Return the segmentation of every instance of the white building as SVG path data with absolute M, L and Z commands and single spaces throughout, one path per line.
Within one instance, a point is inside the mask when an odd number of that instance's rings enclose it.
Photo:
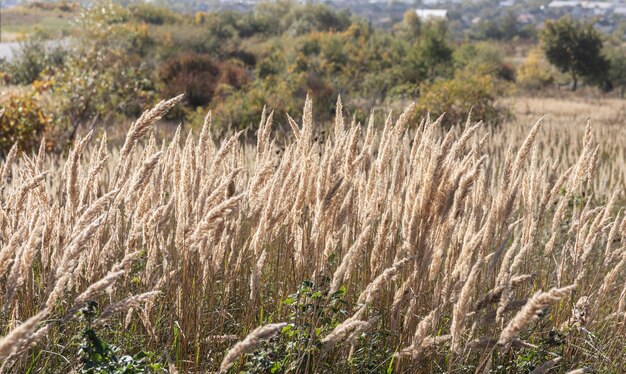
M 553 8 L 571 8 L 579 6 L 586 9 L 600 9 L 607 10 L 612 8 L 615 6 L 613 3 L 604 1 L 589 1 L 567 0 L 556 0 L 549 3 L 548 7 Z
M 550 2 L 548 6 L 550 8 L 561 8 L 576 7 L 582 4 L 581 3 L 580 1 L 570 0 L 556 0 L 551 2 Z
M 447 16 L 447 10 L 443 9 L 416 9 L 415 11 L 417 15 L 420 20 L 445 19 Z

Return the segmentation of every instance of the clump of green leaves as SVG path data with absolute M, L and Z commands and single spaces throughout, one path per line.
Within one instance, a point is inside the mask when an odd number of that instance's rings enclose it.
M 328 296 L 328 291 L 316 285 L 311 280 L 304 280 L 296 292 L 287 296 L 281 303 L 290 310 L 289 317 L 289 323 L 282 331 L 280 336 L 263 344 L 261 348 L 249 355 L 242 369 L 246 372 L 269 372 L 273 373 L 284 372 L 316 372 L 317 358 L 323 349 L 321 339 L 332 331 L 347 314 L 346 304 L 344 300 L 345 288 L 341 289 L 333 295 Z
M 96 317 L 98 304 L 92 300 L 85 308 L 81 309 L 81 321 L 84 325 L 82 332 L 82 342 L 79 349 L 82 365 L 78 372 L 82 374 L 98 374 L 102 373 L 113 374 L 167 373 L 168 372 L 160 362 L 154 353 L 142 351 L 135 355 L 123 354 L 120 348 L 105 341 L 99 336 L 92 326 L 92 321 Z
M 344 354 L 324 345 L 322 341 L 342 321 L 347 317 L 349 304 L 345 301 L 346 290 L 345 286 L 329 296 L 327 284 L 318 285 L 309 280 L 304 280 L 296 292 L 287 296 L 281 303 L 289 309 L 289 323 L 281 332 L 279 336 L 263 344 L 260 349 L 247 356 L 244 365 L 240 368 L 243 372 L 254 373 L 262 372 L 275 373 L 318 372 L 343 372 L 353 370 L 357 372 L 383 372 L 393 353 L 386 342 L 387 332 L 380 330 L 371 334 L 361 334 L 355 343 L 349 360 L 345 360 Z M 341 359 L 333 360 L 334 355 L 341 355 Z

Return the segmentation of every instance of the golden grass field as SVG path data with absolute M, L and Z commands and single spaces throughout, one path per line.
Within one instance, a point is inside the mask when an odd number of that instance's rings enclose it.
M 495 129 L 471 121 L 448 132 L 441 129 L 438 121 L 413 118 L 413 107 L 389 116 L 385 123 L 356 124 L 344 117 L 339 101 L 336 120 L 322 133 L 312 117 L 311 101 L 306 102 L 302 119 L 291 120 L 292 138 L 280 148 L 272 141 L 272 113 L 262 117 L 255 147 L 239 145 L 240 132 L 220 141 L 212 138 L 210 115 L 200 131 L 176 134 L 161 144 L 151 134 L 156 123 L 180 98 L 159 103 L 133 123 L 121 147 L 108 148 L 105 135 L 87 134 L 77 140 L 68 157 L 12 152 L 0 165 L 0 286 L 2 307 L 0 353 L 4 372 L 85 372 L 85 359 L 80 350 L 89 329 L 127 355 L 148 351 L 163 359 L 164 367 L 154 372 L 220 372 L 381 373 L 509 373 L 582 372 L 621 373 L 626 364 L 626 221 L 623 217 L 625 168 L 624 104 L 615 100 L 572 104 L 553 99 L 509 98 L 516 121 Z
M 543 125 L 538 134 L 536 144 L 539 149 L 539 160 L 548 157 L 558 161 L 563 169 L 572 165 L 580 155 L 580 144 L 589 120 L 591 132 L 599 149 L 599 160 L 596 175 L 591 181 L 594 195 L 605 199 L 611 194 L 617 191 L 620 201 L 626 202 L 626 101 L 621 99 L 605 98 L 574 97 L 546 98 L 512 97 L 504 100 L 504 105 L 510 108 L 515 117 L 513 127 L 504 125 L 494 133 L 493 152 L 503 151 L 506 147 L 500 144 L 505 143 L 515 146 L 521 143 L 527 135 L 530 128 L 538 119 L 543 117 Z

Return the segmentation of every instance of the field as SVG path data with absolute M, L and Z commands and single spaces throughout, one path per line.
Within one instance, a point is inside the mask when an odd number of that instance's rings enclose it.
M 302 119 L 289 120 L 292 130 L 285 142 L 272 141 L 273 113 L 264 112 L 254 145 L 240 143 L 241 132 L 221 140 L 212 138 L 210 113 L 200 132 L 177 133 L 162 143 L 151 135 L 157 121 L 180 101 L 181 97 L 158 103 L 132 124 L 121 147 L 109 147 L 104 133 L 82 134 L 67 156 L 10 152 L 0 168 L 0 264 L 3 337 L 0 341 L 0 358 L 5 372 L 268 372 L 507 373 L 582 372 L 620 373 L 626 363 L 625 331 L 626 307 L 626 223 L 622 210 L 625 202 L 624 103 L 608 100 L 575 104 L 563 99 L 509 98 L 517 119 L 496 129 L 473 121 L 448 131 L 437 120 L 416 118 L 412 106 L 382 122 L 355 123 L 345 116 L 338 100 L 335 121 L 324 126 L 314 120 L 311 100 L 305 103 Z
M 0 84 L 0 373 L 454 373 L 623 373 L 626 366 L 626 100 L 625 23 L 612 19 L 610 35 L 583 19 L 557 18 L 537 2 L 518 2 L 505 11 L 488 2 L 454 4 L 444 19 L 423 20 L 410 4 L 391 3 L 368 19 L 317 1 L 272 1 L 251 5 L 196 2 L 106 2 L 37 2 L 2 10 Z M 518 10 L 541 17 L 527 23 L 514 16 Z M 348 2 L 362 10 L 382 8 Z
M 7 9 L 2 9 L 1 20 L 1 38 L 0 42 L 7 42 L 23 40 L 28 36 L 40 31 L 50 38 L 59 38 L 68 34 L 73 30 L 72 21 L 77 15 L 76 9 L 70 6 L 64 7 L 57 7 L 43 8 L 32 6 L 21 6 Z
M 511 123 L 492 131 L 493 137 L 491 153 L 505 151 L 508 144 L 517 147 L 527 135 L 531 127 L 539 118 L 543 118 L 543 124 L 537 136 L 537 145 L 540 159 L 548 158 L 559 162 L 561 171 L 575 163 L 580 155 L 580 141 L 583 137 L 589 120 L 591 132 L 599 147 L 599 160 L 595 178 L 591 180 L 594 196 L 605 199 L 616 191 L 621 202 L 626 201 L 626 151 L 620 139 L 626 139 L 626 101 L 612 98 L 588 98 L 579 96 L 567 95 L 563 97 L 512 97 L 503 99 L 501 104 L 508 108 L 516 118 Z

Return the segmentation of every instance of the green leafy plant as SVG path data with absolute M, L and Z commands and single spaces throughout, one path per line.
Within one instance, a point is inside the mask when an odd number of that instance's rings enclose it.
M 388 333 L 383 330 L 369 333 L 364 333 L 357 337 L 350 360 L 333 360 L 329 355 L 337 354 L 324 345 L 323 340 L 337 325 L 347 317 L 349 304 L 345 299 L 346 288 L 342 287 L 332 295 L 328 294 L 327 286 L 323 283 L 318 285 L 309 280 L 304 280 L 296 292 L 287 296 L 281 303 L 289 309 L 289 324 L 283 328 L 279 336 L 265 343 L 253 353 L 247 355 L 242 371 L 252 373 L 264 372 L 273 373 L 320 372 L 355 370 L 357 372 L 385 372 L 393 354 L 386 340 Z
M 296 292 L 287 296 L 281 303 L 290 310 L 289 324 L 282 330 L 280 336 L 263 344 L 261 348 L 246 356 L 246 361 L 242 368 L 246 372 L 254 373 L 259 372 L 316 372 L 316 358 L 322 353 L 323 347 L 321 340 L 338 325 L 338 323 L 347 315 L 346 304 L 344 300 L 345 288 L 341 289 L 334 294 L 329 296 L 328 291 L 309 280 L 304 280 Z
M 81 317 L 81 321 L 84 326 L 82 330 L 82 342 L 79 348 L 79 353 L 82 365 L 78 372 L 82 374 L 132 374 L 155 373 L 166 373 L 168 372 L 160 362 L 154 353 L 142 351 L 135 355 L 123 354 L 120 348 L 114 345 L 108 343 L 98 336 L 92 325 L 92 321 L 96 317 L 98 305 L 96 301 L 90 301 L 88 305 L 80 310 Z

